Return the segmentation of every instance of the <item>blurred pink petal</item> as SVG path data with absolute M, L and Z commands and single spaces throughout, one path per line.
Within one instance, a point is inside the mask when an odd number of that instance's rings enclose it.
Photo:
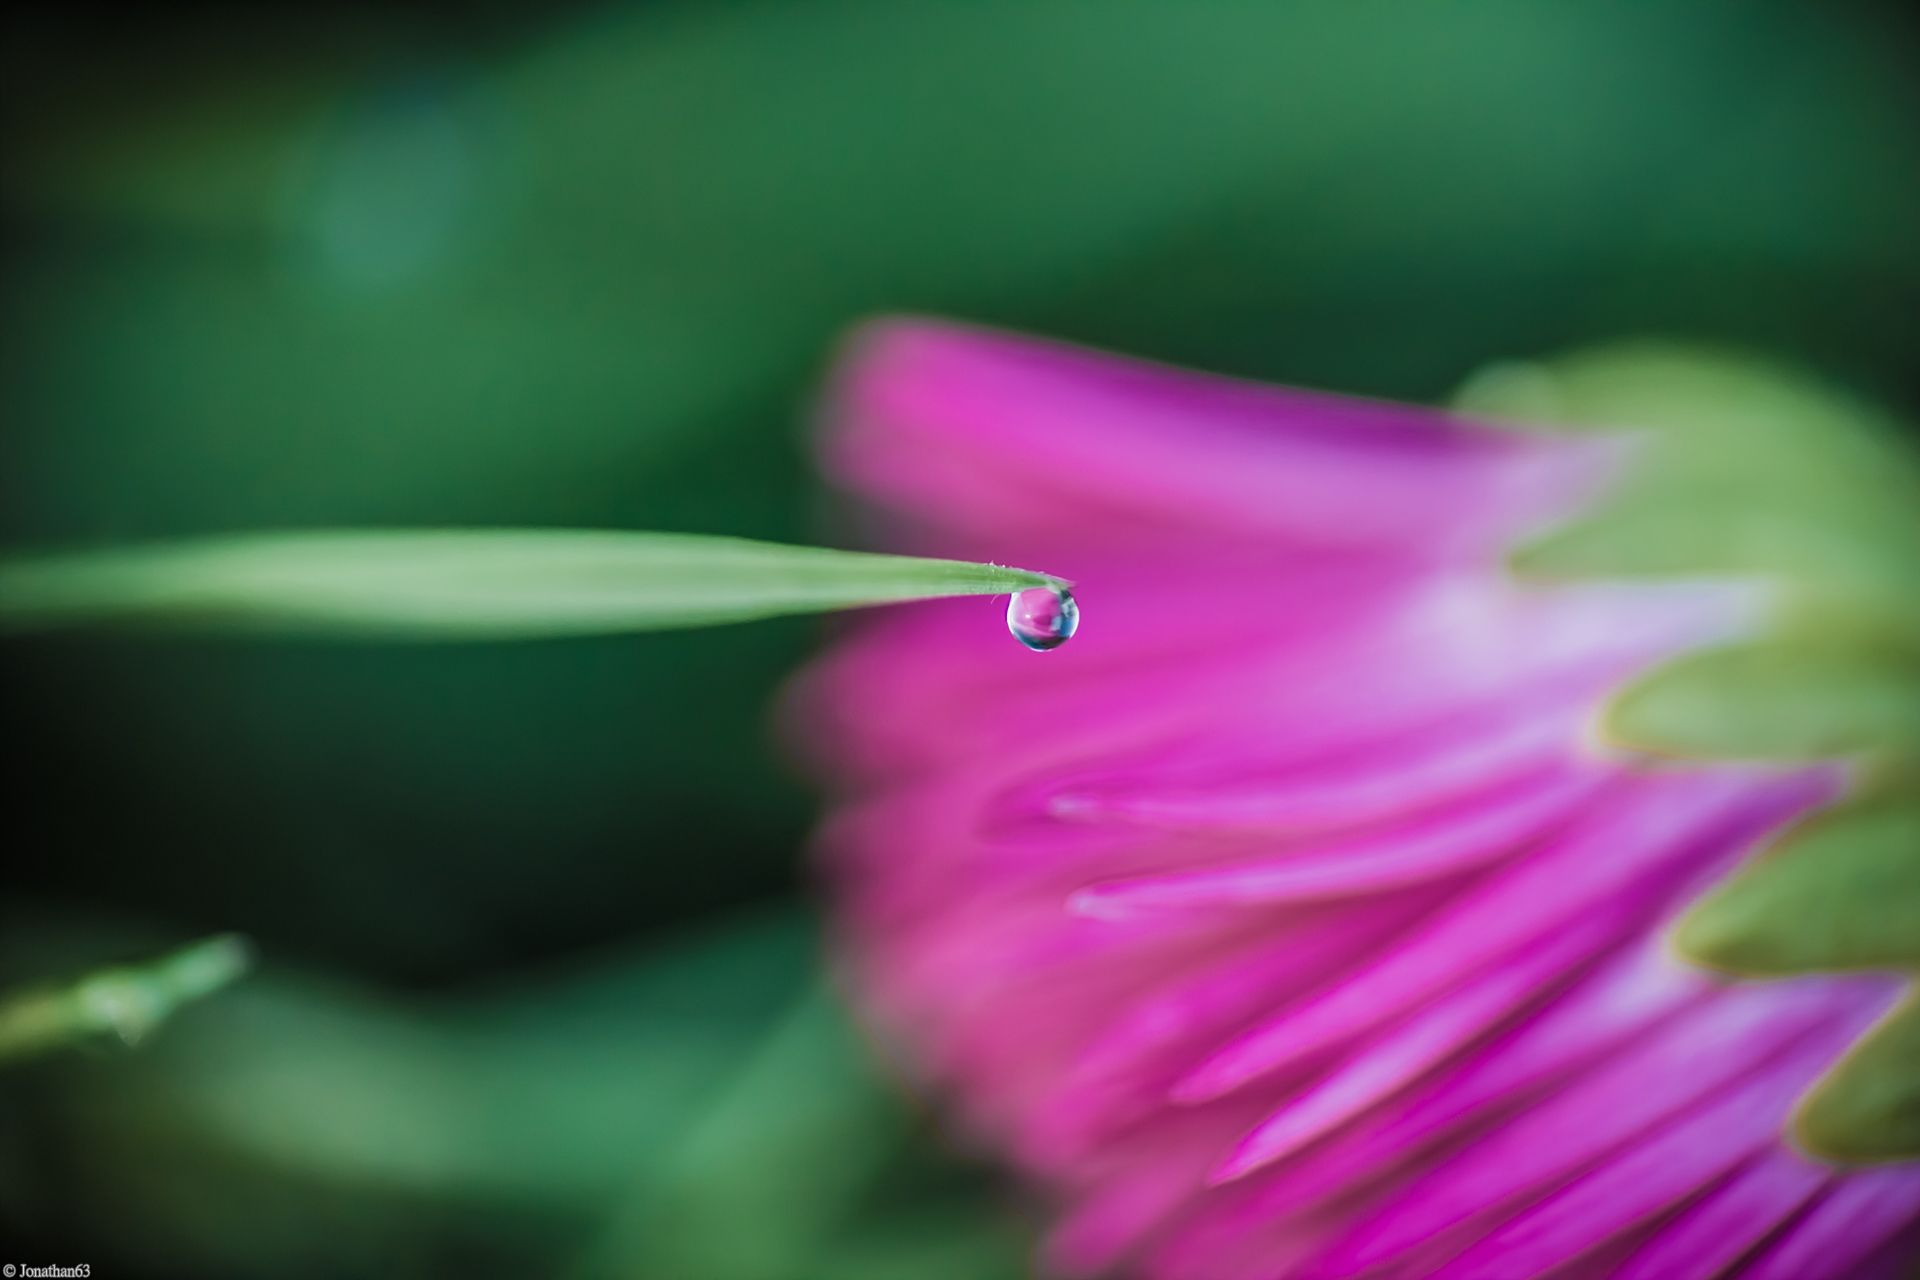
M 1838 794 L 1835 768 L 1680 767 L 1601 750 L 1588 729 L 1601 698 L 1650 664 L 1749 629 L 1759 598 L 1742 584 L 1701 582 L 1520 589 L 1499 571 L 1503 548 L 1580 510 L 1630 458 L 1621 446 L 1494 431 L 1429 410 L 1249 386 L 957 326 L 894 321 L 859 337 L 829 401 L 823 450 L 829 472 L 876 511 L 890 548 L 1031 565 L 1074 579 L 1086 621 L 1074 642 L 1040 660 L 1009 641 L 986 601 L 950 601 L 886 611 L 857 627 L 800 682 L 790 715 L 843 796 L 821 834 L 853 988 L 905 1064 L 956 1100 L 967 1128 L 1004 1151 L 1060 1205 L 1046 1267 L 1189 1280 L 1362 1275 L 1852 1276 L 1920 1217 L 1920 1169 L 1827 1167 L 1793 1152 L 1779 1135 L 1792 1100 L 1896 995 L 1898 983 L 1869 975 L 1747 985 L 1687 970 L 1665 955 L 1662 930 L 1680 906 L 1772 832 Z

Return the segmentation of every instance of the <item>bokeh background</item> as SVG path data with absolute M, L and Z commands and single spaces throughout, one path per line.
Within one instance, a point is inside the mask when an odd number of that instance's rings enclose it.
M 1645 333 L 1746 346 L 1914 414 L 1920 385 L 1920 25 L 1892 3 L 1279 3 L 754 0 L 701 3 L 16 10 L 1 28 L 0 537 L 12 547 L 309 524 L 604 524 L 843 544 L 853 535 L 806 461 L 808 401 L 847 326 L 876 311 L 931 310 L 1263 379 L 1435 401 L 1485 364 Z M 824 627 L 793 620 L 636 638 L 434 648 L 61 637 L 1 645 L 8 800 L 0 978 L 15 987 L 234 929 L 255 940 L 260 969 L 131 1049 L 101 1041 L 0 1068 L 0 1254 L 118 1276 L 554 1275 L 760 1280 L 1023 1275 L 1028 1220 L 1015 1197 L 888 1083 L 821 984 L 821 928 L 806 869 L 809 789 L 772 732 L 768 705 Z

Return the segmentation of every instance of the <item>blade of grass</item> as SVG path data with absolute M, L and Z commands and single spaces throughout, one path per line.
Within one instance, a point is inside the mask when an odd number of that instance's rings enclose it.
M 88 624 L 127 623 L 371 638 L 443 639 L 540 637 L 690 627 L 946 596 L 1003 594 L 1065 583 L 1048 575 L 994 565 L 773 544 L 726 537 L 605 530 L 525 529 L 368 530 L 250 533 L 111 549 L 16 556 L 0 562 L 0 628 L 18 631 Z

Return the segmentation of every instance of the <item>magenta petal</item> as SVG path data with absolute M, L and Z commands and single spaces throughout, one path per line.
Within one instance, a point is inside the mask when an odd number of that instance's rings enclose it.
M 1229 529 L 1314 542 L 1393 542 L 1435 549 L 1446 533 L 1469 545 L 1514 533 L 1594 493 L 1605 481 L 1616 447 L 1532 439 L 1479 428 L 1434 412 L 1330 395 L 1275 390 L 950 326 L 908 321 L 872 326 L 862 335 L 836 392 L 825 461 L 842 482 L 911 506 L 920 519 L 1053 530 L 1062 522 L 1131 515 L 1177 527 Z
M 1565 679 L 1566 689 L 1541 689 L 1516 705 L 1459 707 L 1436 722 L 1415 726 L 1395 725 L 1376 740 L 1347 746 L 1316 744 L 1317 749 L 1293 760 L 1200 758 L 1189 748 L 1180 764 L 1185 771 L 1204 760 L 1207 776 L 1173 788 L 1166 785 L 1167 765 L 1083 784 L 1053 797 L 1053 812 L 1082 819 L 1119 818 L 1168 826 L 1235 827 L 1282 831 L 1349 826 L 1427 809 L 1458 797 L 1479 795 L 1564 762 L 1574 753 L 1592 693 Z M 1271 752 L 1275 735 L 1270 728 L 1253 740 Z
M 1839 1178 L 1769 1246 L 1741 1271 L 1743 1280 L 1801 1280 L 1809 1276 L 1846 1276 L 1874 1257 L 1889 1239 L 1914 1222 L 1920 1210 L 1920 1167 L 1908 1166 L 1863 1170 Z
M 1465 1132 L 1484 1135 L 1524 1106 L 1538 1104 L 1543 1093 L 1566 1088 L 1572 1080 L 1708 996 L 1712 986 L 1695 975 L 1679 973 L 1664 954 L 1636 948 L 1611 958 L 1570 986 L 1552 989 L 1553 1002 L 1534 1012 L 1516 1011 L 1519 1025 L 1479 1045 L 1473 1055 L 1420 1081 L 1401 1099 L 1382 1105 L 1326 1143 L 1255 1176 L 1260 1212 L 1283 1213 L 1343 1194 L 1356 1185 L 1416 1167 L 1428 1152 Z
M 1578 1181 L 1492 1231 L 1434 1276 L 1454 1280 L 1496 1269 L 1516 1277 L 1544 1274 L 1569 1259 L 1597 1248 L 1654 1215 L 1691 1197 L 1745 1160 L 1776 1143 L 1774 1120 L 1825 1063 L 1830 1046 L 1817 1043 L 1771 1064 L 1757 1076 L 1688 1111 L 1681 1119 L 1616 1157 Z
M 1646 1243 L 1615 1272 L 1614 1280 L 1709 1280 L 1726 1272 L 1770 1235 L 1835 1178 L 1836 1171 L 1776 1146 L 1715 1188 Z
M 1069 905 L 1083 914 L 1116 919 L 1160 909 L 1298 903 L 1390 891 L 1454 875 L 1518 853 L 1532 841 L 1577 814 L 1606 781 L 1606 773 L 1596 769 L 1536 777 L 1442 812 L 1421 815 L 1387 831 L 1332 840 L 1251 863 L 1095 884 L 1076 892 Z
M 1447 909 L 1383 959 L 1307 1003 L 1263 1025 L 1207 1059 L 1176 1086 L 1176 1097 L 1196 1100 L 1217 1096 L 1258 1076 L 1360 1032 L 1418 1000 L 1427 998 L 1590 909 L 1590 903 L 1622 890 L 1653 894 L 1646 878 L 1669 864 L 1685 865 L 1743 843 L 1807 803 L 1825 787 L 1815 779 L 1776 787 L 1729 770 L 1713 783 L 1692 776 L 1645 780 L 1584 823 Z
M 1216 1182 L 1237 1178 L 1279 1159 L 1378 1104 L 1468 1046 L 1520 1009 L 1554 977 L 1591 955 L 1595 942 L 1615 933 L 1602 922 L 1567 931 L 1508 965 L 1502 966 L 1435 1001 L 1392 1030 L 1372 1040 L 1343 1065 L 1253 1130 L 1214 1174 Z
M 1402 1198 L 1349 1235 L 1337 1256 L 1342 1265 L 1374 1265 L 1432 1242 L 1487 1215 L 1509 1212 L 1554 1190 L 1572 1176 L 1654 1126 L 1686 1118 L 1687 1110 L 1721 1089 L 1774 1069 L 1770 1065 L 1835 1017 L 1831 995 L 1817 985 L 1803 985 L 1786 1001 L 1771 1000 L 1772 992 L 1729 992 L 1655 1031 L 1433 1171 Z

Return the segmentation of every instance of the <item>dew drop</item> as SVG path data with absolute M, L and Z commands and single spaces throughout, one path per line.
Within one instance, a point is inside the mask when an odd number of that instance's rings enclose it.
M 1027 589 L 1012 596 L 1006 613 L 1009 632 L 1029 649 L 1042 652 L 1058 648 L 1074 635 L 1079 623 L 1079 607 L 1071 594 L 1065 588 L 1042 586 Z

